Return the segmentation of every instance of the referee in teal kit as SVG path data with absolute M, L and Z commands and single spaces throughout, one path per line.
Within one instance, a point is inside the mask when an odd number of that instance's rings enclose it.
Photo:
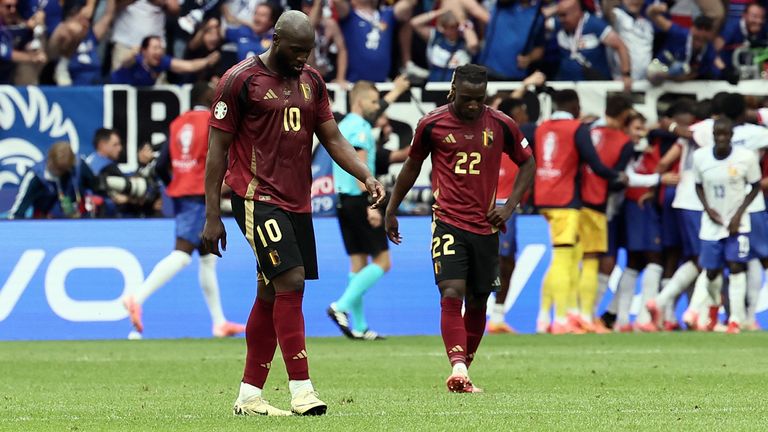
M 338 300 L 330 305 L 326 312 L 346 337 L 361 340 L 377 340 L 384 338 L 369 328 L 364 314 L 363 299 L 366 292 L 389 270 L 391 265 L 388 244 L 383 223 L 383 216 L 380 210 L 370 208 L 365 186 L 334 163 L 333 170 L 335 188 L 339 197 L 337 208 L 337 215 L 345 248 L 350 259 L 349 281 L 344 293 Z M 371 124 L 375 121 L 380 109 L 379 92 L 371 81 L 359 81 L 353 87 L 350 94 L 350 112 L 339 124 L 339 128 L 344 137 L 352 144 L 361 160 L 365 162 L 371 171 L 375 170 L 376 147 Z

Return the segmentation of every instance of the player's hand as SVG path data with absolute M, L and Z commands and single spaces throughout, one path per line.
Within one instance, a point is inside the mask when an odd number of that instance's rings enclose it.
M 392 243 L 399 245 L 402 241 L 399 231 L 399 225 L 396 217 L 393 211 L 391 214 L 388 210 L 385 216 L 385 228 L 387 236 Z
M 721 216 L 714 210 L 710 208 L 707 208 L 706 211 L 707 214 L 712 221 L 719 225 L 724 225 L 724 223 Z
M 679 183 L 680 179 L 680 175 L 676 173 L 670 172 L 668 172 L 661 175 L 661 184 L 666 185 L 676 185 Z
M 739 232 L 739 230 L 742 218 L 742 213 L 738 213 L 733 216 L 729 222 L 728 227 L 729 234 L 733 235 L 737 235 Z
M 622 171 L 618 173 L 618 176 L 616 180 L 617 182 L 622 184 L 626 187 L 629 183 L 629 179 L 626 173 Z
M 373 209 L 380 207 L 385 197 L 385 191 L 381 183 L 373 177 L 369 176 L 365 181 L 365 186 L 367 191 L 370 195 L 373 200 L 371 207 Z
M 649 191 L 649 192 L 644 193 L 638 200 L 638 204 L 640 208 L 644 208 L 645 205 L 648 201 L 653 199 L 655 195 L 654 193 Z
M 487 220 L 494 226 L 498 228 L 505 226 L 506 222 L 511 216 L 513 210 L 509 209 L 505 206 L 498 206 L 488 212 L 486 216 Z
M 383 221 L 383 218 L 380 211 L 378 209 L 368 208 L 367 213 L 367 220 L 371 227 L 376 228 L 380 227 Z
M 226 231 L 220 217 L 216 217 L 214 218 L 207 218 L 204 227 L 203 232 L 201 235 L 202 245 L 205 250 L 219 257 L 223 256 L 219 250 L 219 241 L 221 241 L 221 250 L 226 252 Z

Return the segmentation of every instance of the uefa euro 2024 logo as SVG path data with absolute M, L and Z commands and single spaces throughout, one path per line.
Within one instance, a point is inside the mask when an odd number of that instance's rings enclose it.
M 19 88 L 8 86 L 0 86 L 0 190 L 18 187 L 25 173 L 30 167 L 44 159 L 46 150 L 53 142 L 61 140 L 69 141 L 76 155 L 79 149 L 79 138 L 75 126 L 57 102 L 49 103 L 45 94 L 38 87 L 27 87 L 25 96 Z M 11 203 L 0 202 L 0 213 L 7 210 Z

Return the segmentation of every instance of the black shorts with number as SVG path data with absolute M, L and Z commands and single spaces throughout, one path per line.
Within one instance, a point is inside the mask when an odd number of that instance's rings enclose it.
M 498 255 L 499 241 L 498 234 L 479 235 L 453 226 L 438 220 L 433 223 L 432 248 L 433 269 L 436 283 L 446 280 L 458 279 L 465 280 L 467 285 L 467 291 L 480 294 L 485 294 L 496 291 L 500 288 L 499 260 Z
M 364 254 L 376 257 L 380 252 L 388 250 L 388 242 L 382 220 L 382 224 L 378 227 L 372 227 L 368 221 L 367 211 L 369 204 L 367 195 L 356 195 L 339 194 L 339 202 L 337 206 L 337 215 L 345 247 L 348 255 L 357 254 Z
M 276 206 L 244 199 L 236 195 L 232 195 L 232 207 L 235 218 L 239 226 L 252 248 L 257 258 L 257 269 L 268 281 L 284 272 L 298 266 L 303 266 L 306 280 L 318 279 L 318 270 L 315 239 L 311 214 L 288 212 Z

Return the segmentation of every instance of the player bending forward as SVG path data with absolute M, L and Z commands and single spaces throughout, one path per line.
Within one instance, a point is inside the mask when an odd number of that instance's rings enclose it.
M 761 172 L 757 158 L 753 151 L 731 145 L 733 124 L 728 118 L 720 118 L 714 122 L 713 131 L 715 146 L 698 149 L 693 156 L 693 169 L 697 194 L 704 207 L 700 233 L 701 244 L 700 265 L 705 270 L 708 281 L 708 291 L 714 305 L 720 305 L 720 283 L 714 283 L 726 264 L 730 270 L 729 285 L 729 302 L 731 310 L 728 333 L 739 333 L 746 319 L 745 303 L 746 299 L 746 266 L 750 253 L 749 236 L 750 228 L 750 218 L 746 210 L 760 190 Z M 751 185 L 751 189 L 747 194 L 747 185 Z M 690 305 L 694 309 L 700 305 Z
M 244 60 L 228 70 L 219 83 L 214 102 L 205 180 L 206 202 L 206 221 L 202 237 L 203 242 L 212 253 L 219 255 L 219 243 L 226 249 L 226 233 L 220 217 L 220 187 L 226 170 L 226 182 L 233 190 L 232 205 L 236 220 L 257 258 L 258 279 L 257 296 L 246 326 L 246 365 L 234 413 L 246 415 L 291 415 L 286 411 L 275 408 L 262 399 L 262 393 L 278 343 L 287 369 L 292 412 L 302 415 L 322 415 L 328 407 L 318 397 L 310 380 L 302 305 L 305 279 L 318 279 L 318 271 L 310 202 L 312 140 L 315 133 L 331 156 L 342 168 L 364 184 L 379 206 L 385 192 L 340 133 L 330 109 L 327 90 L 318 72 L 305 64 L 314 46 L 314 31 L 307 16 L 297 11 L 289 11 L 280 16 L 276 24 L 272 46 L 266 53 Z
M 469 380 L 468 371 L 482 338 L 486 322 L 486 307 L 489 294 L 499 288 L 498 230 L 505 225 L 524 193 L 532 184 L 536 166 L 528 144 L 514 121 L 502 113 L 485 105 L 487 81 L 486 68 L 471 64 L 456 68 L 448 97 L 450 103 L 434 110 L 421 119 L 417 127 L 409 155 L 398 177 L 385 216 L 387 234 L 392 243 L 399 244 L 402 239 L 399 233 L 396 211 L 404 196 L 413 185 L 427 156 L 431 154 L 434 197 L 432 232 L 432 255 L 435 280 L 441 294 L 441 331 L 447 354 L 453 369 L 446 383 L 449 391 L 471 393 L 481 391 Z M 520 168 L 513 190 L 503 207 L 495 207 L 496 190 L 502 153 L 507 153 Z M 467 306 L 463 318 L 461 312 L 463 302 Z

